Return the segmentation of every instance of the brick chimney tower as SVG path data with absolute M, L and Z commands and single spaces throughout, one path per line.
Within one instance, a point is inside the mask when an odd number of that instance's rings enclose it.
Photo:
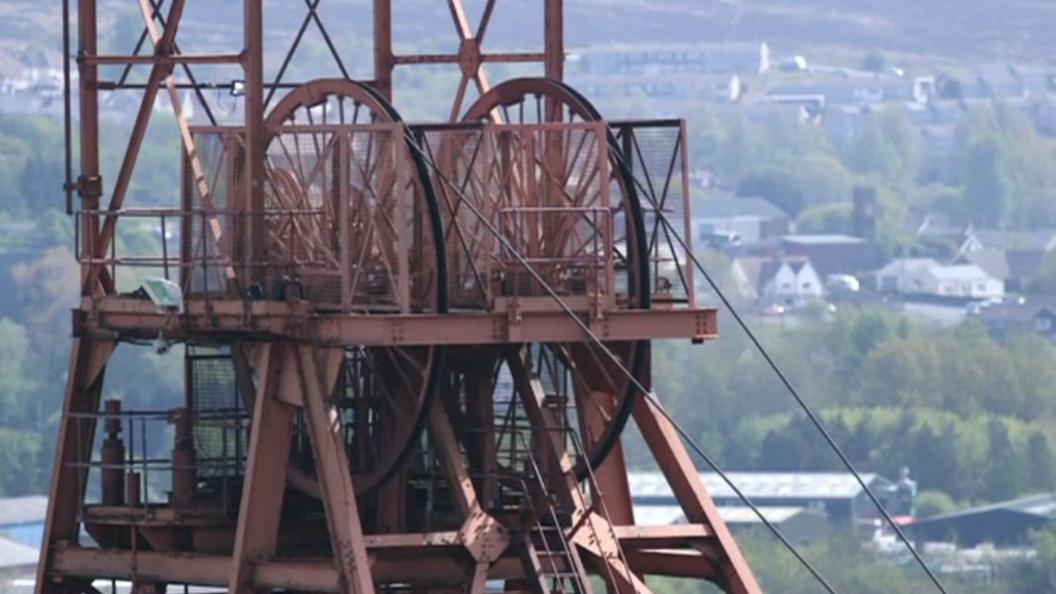
M 853 191 L 853 197 L 854 205 L 852 223 L 852 234 L 871 242 L 875 241 L 877 236 L 877 221 L 878 217 L 876 191 L 874 187 L 856 186 Z

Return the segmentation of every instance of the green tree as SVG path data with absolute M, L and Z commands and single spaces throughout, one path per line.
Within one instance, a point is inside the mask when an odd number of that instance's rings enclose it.
M 45 487 L 45 476 L 49 471 L 49 467 L 41 463 L 42 437 L 38 432 L 0 427 L 0 467 L 6 470 L 0 478 L 0 495 L 7 497 L 19 496 L 40 493 Z
M 1048 437 L 1040 431 L 1035 431 L 1030 436 L 1027 443 L 1027 466 L 1030 470 L 1029 475 L 1029 487 L 1041 491 L 1048 491 L 1056 488 L 1056 460 Z
M 6 426 L 17 426 L 31 420 L 36 408 L 30 405 L 34 401 L 30 396 L 36 384 L 29 365 L 29 342 L 25 328 L 10 319 L 2 318 L 0 322 L 0 385 L 4 386 L 0 394 L 3 411 L 0 415 L 0 420 Z
M 926 518 L 951 512 L 955 510 L 957 506 L 953 499 L 948 495 L 942 491 L 930 490 L 926 490 L 918 493 L 915 499 L 916 516 L 920 518 Z
M 1056 591 L 1056 529 L 1049 528 L 1034 532 L 1031 536 L 1031 546 L 1035 549 L 1036 558 L 1034 562 L 1022 567 L 1016 572 L 1017 580 L 1017 593 L 1050 592 Z
M 999 501 L 1012 498 L 1023 492 L 1026 481 L 1027 473 L 1022 460 L 1011 441 L 1006 424 L 997 418 L 990 420 L 987 426 L 987 432 L 989 444 L 987 472 L 985 478 L 985 496 L 992 501 Z
M 800 213 L 796 221 L 796 230 L 801 233 L 847 233 L 850 228 L 852 209 L 850 203 L 834 203 L 832 204 L 824 204 L 807 208 Z
M 770 167 L 752 173 L 744 177 L 737 186 L 736 192 L 737 196 L 758 196 L 766 199 L 776 206 L 792 216 L 797 216 L 805 205 L 805 196 L 795 177 L 791 172 L 781 168 Z
M 10 271 L 14 282 L 13 288 L 19 303 L 25 304 L 19 313 L 28 330 L 29 348 L 27 355 L 31 355 L 48 369 L 63 369 L 68 362 L 69 310 L 76 305 L 80 290 L 80 276 L 79 267 L 71 251 L 65 245 L 48 249 L 39 259 L 18 264 Z M 46 403 L 58 406 L 61 387 L 57 386 L 53 389 L 49 386 L 50 399 L 46 399 Z
M 967 479 L 973 470 L 965 455 L 955 423 L 951 423 L 938 434 L 932 432 L 930 426 L 925 425 L 928 434 L 918 435 L 914 450 L 917 454 L 917 466 L 913 468 L 922 488 L 937 490 L 950 494 L 956 498 L 969 498 L 972 494 L 972 485 Z
M 994 136 L 986 136 L 973 141 L 966 148 L 963 163 L 963 193 L 966 212 L 969 218 L 979 225 L 988 226 L 996 226 L 1000 223 L 1005 212 L 1008 188 L 1008 183 L 1002 169 L 1000 144 Z
M 31 205 L 34 209 L 59 208 L 64 208 L 64 194 L 61 183 L 63 167 L 62 163 L 57 158 L 35 155 L 26 162 L 19 180 L 19 187 L 22 199 L 21 207 Z
M 907 112 L 903 108 L 892 107 L 876 112 L 867 119 L 863 128 L 855 137 L 845 153 L 845 161 L 852 170 L 864 174 L 876 174 L 886 183 L 903 190 L 916 183 L 921 164 L 921 141 L 919 129 L 912 123 Z

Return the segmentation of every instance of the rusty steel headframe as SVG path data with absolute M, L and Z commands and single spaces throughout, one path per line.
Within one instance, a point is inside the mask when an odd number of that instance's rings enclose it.
M 177 42 L 186 0 L 138 0 L 144 30 L 130 55 L 99 54 L 97 0 L 77 1 L 80 174 L 66 189 L 76 193 L 76 253 L 81 266 L 82 300 L 73 317 L 74 340 L 37 582 L 37 593 L 94 593 L 93 580 L 128 580 L 136 593 L 189 584 L 245 592 L 484 591 L 488 580 L 505 580 L 507 590 L 591 592 L 594 575 L 613 593 L 648 593 L 647 574 L 701 578 L 735 594 L 760 591 L 671 421 L 633 386 L 650 384 L 650 340 L 715 338 L 715 311 L 697 306 L 692 269 L 657 212 L 680 209 L 690 238 L 686 130 L 681 120 L 610 122 L 564 80 L 563 1 L 545 0 L 539 52 L 488 52 L 484 43 L 498 2 L 483 0 L 475 28 L 461 0 L 447 0 L 459 48 L 453 54 L 396 54 L 391 0 L 373 0 L 374 76 L 368 81 L 353 81 L 315 0 L 304 0 L 304 20 L 271 80 L 266 80 L 263 0 L 242 2 L 241 44 L 227 53 L 184 54 Z M 107 365 L 116 349 L 140 346 L 148 339 L 161 354 L 173 342 L 184 345 L 184 401 L 166 410 L 129 410 L 103 396 Z M 168 207 L 126 205 L 155 104 L 162 93 L 173 108 L 182 145 L 180 203 Z M 633 419 L 688 520 L 677 526 L 636 526 L 620 434 Z M 395 69 L 420 64 L 457 65 L 460 76 L 447 123 L 407 124 L 391 104 Z M 110 187 L 102 181 L 100 97 L 103 90 L 138 94 L 140 103 L 116 178 Z M 317 28 L 334 63 L 333 79 L 289 82 L 286 74 L 308 28 Z M 240 96 L 240 121 L 220 122 L 204 91 L 227 85 Z M 540 63 L 542 76 L 491 83 L 485 64 Z M 203 79 L 196 67 L 237 66 L 243 78 L 227 84 Z M 128 251 L 121 233 L 157 229 L 158 246 Z M 190 91 L 207 122 L 191 125 L 180 93 Z M 144 83 L 129 75 L 136 67 L 150 69 Z M 480 98 L 466 106 L 471 84 Z

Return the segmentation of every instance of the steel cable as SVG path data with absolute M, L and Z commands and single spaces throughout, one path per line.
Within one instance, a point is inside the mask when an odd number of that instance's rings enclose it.
M 943 594 L 948 594 L 947 590 L 886 509 L 847 456 L 839 446 L 818 417 L 794 387 L 785 374 L 741 316 L 710 274 L 705 269 L 699 260 L 656 203 L 651 194 L 645 192 L 647 199 L 654 210 L 656 217 L 664 226 L 669 236 L 673 236 L 679 245 L 690 259 L 745 334 L 813 425 L 837 456 L 842 464 L 853 476 L 884 519 L 905 546 L 936 588 Z M 636 178 L 634 183 L 644 190 Z
M 435 162 L 415 143 L 408 143 L 412 150 L 420 154 L 441 181 L 454 191 L 485 227 L 503 246 L 577 325 L 644 397 L 654 404 L 663 417 L 675 427 L 676 431 L 691 447 L 719 476 L 785 547 L 830 594 L 838 593 L 812 564 L 808 561 L 777 527 L 765 517 L 759 509 L 741 490 L 706 452 L 689 435 L 663 407 L 659 401 L 626 367 L 623 363 L 602 341 L 532 266 L 520 253 L 483 214 L 464 192 L 446 177 Z

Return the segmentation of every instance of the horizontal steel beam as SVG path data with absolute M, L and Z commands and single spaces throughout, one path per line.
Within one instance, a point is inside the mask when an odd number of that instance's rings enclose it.
M 232 562 L 227 556 L 141 551 L 137 552 L 69 547 L 57 547 L 54 552 L 50 575 L 57 577 L 72 577 L 96 579 L 119 579 L 149 582 L 225 587 Z M 455 550 L 441 555 L 418 555 L 410 559 L 406 554 L 389 557 L 372 549 L 369 556 L 372 576 L 376 583 L 398 582 L 403 583 L 460 584 L 466 580 L 463 552 Z M 339 592 L 337 572 L 331 559 L 262 562 L 253 565 L 251 582 L 257 589 L 305 591 L 335 593 Z M 524 573 L 520 560 L 512 556 L 496 561 L 489 573 L 489 579 L 523 579 Z M 555 558 L 546 563 L 561 561 Z
M 680 524 L 676 525 L 640 526 L 627 525 L 614 526 L 613 529 L 622 546 L 627 549 L 644 549 L 679 548 L 685 546 L 698 546 L 710 543 L 714 537 L 714 533 L 709 526 L 699 524 Z
M 456 54 L 421 54 L 417 55 L 399 55 L 394 57 L 394 63 L 400 65 L 411 64 L 454 64 L 460 62 L 460 56 Z M 480 56 L 481 62 L 504 63 L 531 62 L 542 62 L 546 56 L 542 53 L 524 52 L 514 52 L 510 53 L 487 53 Z
M 74 336 L 115 339 L 152 339 L 160 335 L 172 341 L 222 339 L 237 335 L 244 340 L 283 340 L 333 346 L 344 345 L 393 346 L 516 344 L 528 342 L 583 342 L 591 340 L 580 326 L 556 305 L 499 311 L 470 311 L 445 314 L 384 314 L 374 315 L 314 312 L 304 303 L 232 300 L 212 301 L 193 300 L 186 303 L 184 313 L 160 311 L 152 302 L 128 297 L 109 297 L 85 301 L 73 315 Z M 606 312 L 597 320 L 586 311 L 576 313 L 595 335 L 606 341 L 678 339 L 706 340 L 717 337 L 716 309 L 618 310 Z
M 55 549 L 50 574 L 54 577 L 72 577 L 96 579 L 136 579 L 140 581 L 222 587 L 227 585 L 232 563 L 228 556 L 144 551 L 129 551 L 61 546 Z M 367 541 L 373 580 L 378 583 L 400 582 L 405 583 L 458 584 L 465 582 L 466 574 L 462 550 L 445 546 L 442 538 L 437 547 L 422 543 L 429 535 L 406 535 L 405 542 L 397 543 L 385 538 Z M 331 559 L 314 559 L 273 561 L 254 564 L 251 581 L 256 588 L 338 593 L 338 576 Z M 628 559 L 635 570 L 647 574 L 715 579 L 715 566 L 708 554 L 699 550 L 670 548 L 648 549 L 634 548 L 633 544 L 645 544 L 633 536 L 629 541 L 620 540 L 628 550 Z M 497 561 L 488 573 L 489 579 L 524 579 L 524 569 L 514 549 L 508 555 Z M 401 545 L 411 545 L 411 539 L 419 543 L 414 559 L 398 551 Z M 546 567 L 566 562 L 560 555 L 545 559 Z M 652 530 L 656 535 L 680 528 L 676 526 L 663 526 Z M 696 526 L 685 533 L 702 534 Z M 557 567 L 557 571 L 566 571 L 567 567 Z
M 707 554 L 701 551 L 676 549 L 642 549 L 640 550 L 629 550 L 626 554 L 630 565 L 638 572 L 649 575 L 662 575 L 670 577 L 699 578 L 717 582 L 721 577 L 714 560 L 715 551 L 711 551 Z
M 179 64 L 241 64 L 243 56 L 239 54 L 187 55 L 183 54 L 174 54 L 170 55 L 107 55 L 85 56 L 78 59 L 92 65 L 115 65 L 158 64 L 162 65 Z

